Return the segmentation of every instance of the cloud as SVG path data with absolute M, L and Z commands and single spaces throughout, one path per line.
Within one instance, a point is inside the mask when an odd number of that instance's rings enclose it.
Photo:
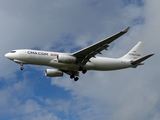
M 5 119 L 20 120 L 25 120 L 29 119 L 34 120 L 45 120 L 43 119 L 52 120 L 60 120 L 54 113 L 55 109 L 54 111 L 49 111 L 48 106 L 42 106 L 44 105 L 40 104 L 41 102 L 40 98 L 36 97 L 34 93 L 34 89 L 31 87 L 30 82 L 27 82 L 27 80 L 23 80 L 21 81 L 12 83 L 12 85 L 9 85 L 0 90 L 0 115 L 1 119 Z

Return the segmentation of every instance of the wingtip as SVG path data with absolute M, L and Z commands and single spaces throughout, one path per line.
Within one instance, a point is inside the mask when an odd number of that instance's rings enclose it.
M 156 55 L 154 53 L 152 54 L 149 55 L 151 56 Z
M 127 28 L 122 31 L 125 32 L 125 33 L 128 32 L 129 28 L 130 29 L 129 25 Z

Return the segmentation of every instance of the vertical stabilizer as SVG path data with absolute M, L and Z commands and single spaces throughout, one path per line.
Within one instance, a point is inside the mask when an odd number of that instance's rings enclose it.
M 136 60 L 142 57 L 142 55 L 145 44 L 144 42 L 138 42 L 127 54 L 122 57 L 122 59 Z

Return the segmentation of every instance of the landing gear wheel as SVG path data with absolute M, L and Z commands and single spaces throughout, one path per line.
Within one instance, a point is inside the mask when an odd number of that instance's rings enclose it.
M 88 71 L 85 69 L 83 69 L 82 72 L 84 74 Z
M 23 70 L 25 68 L 21 67 L 20 70 Z
M 21 70 L 25 69 L 23 67 L 23 63 L 21 63 L 20 66 L 21 66 L 20 69 Z
M 82 68 L 84 67 L 79 66 L 79 69 L 77 70 L 82 71 L 83 75 L 84 74 L 88 71 L 85 69 Z
M 70 74 L 70 78 L 73 79 L 74 77 L 73 73 L 71 76 Z
M 74 79 L 75 81 L 79 81 L 77 80 L 80 78 L 76 77 Z
M 81 71 L 84 69 L 80 66 L 78 70 Z

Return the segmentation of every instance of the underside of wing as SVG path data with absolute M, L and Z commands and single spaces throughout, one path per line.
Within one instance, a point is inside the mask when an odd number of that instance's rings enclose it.
M 112 36 L 100 41 L 101 42 L 98 42 L 90 46 L 76 52 L 72 54 L 72 55 L 76 56 L 78 63 L 82 66 L 86 64 L 89 60 L 91 57 L 95 57 L 96 54 L 100 54 L 101 52 L 102 51 L 108 48 L 110 43 L 112 42 L 127 32 L 128 32 L 129 28 L 128 26 L 127 28 L 122 31 L 121 31 L 118 33 Z
M 59 70 L 61 71 L 71 76 L 71 75 L 78 76 L 79 76 L 79 71 L 75 71 L 63 70 Z

